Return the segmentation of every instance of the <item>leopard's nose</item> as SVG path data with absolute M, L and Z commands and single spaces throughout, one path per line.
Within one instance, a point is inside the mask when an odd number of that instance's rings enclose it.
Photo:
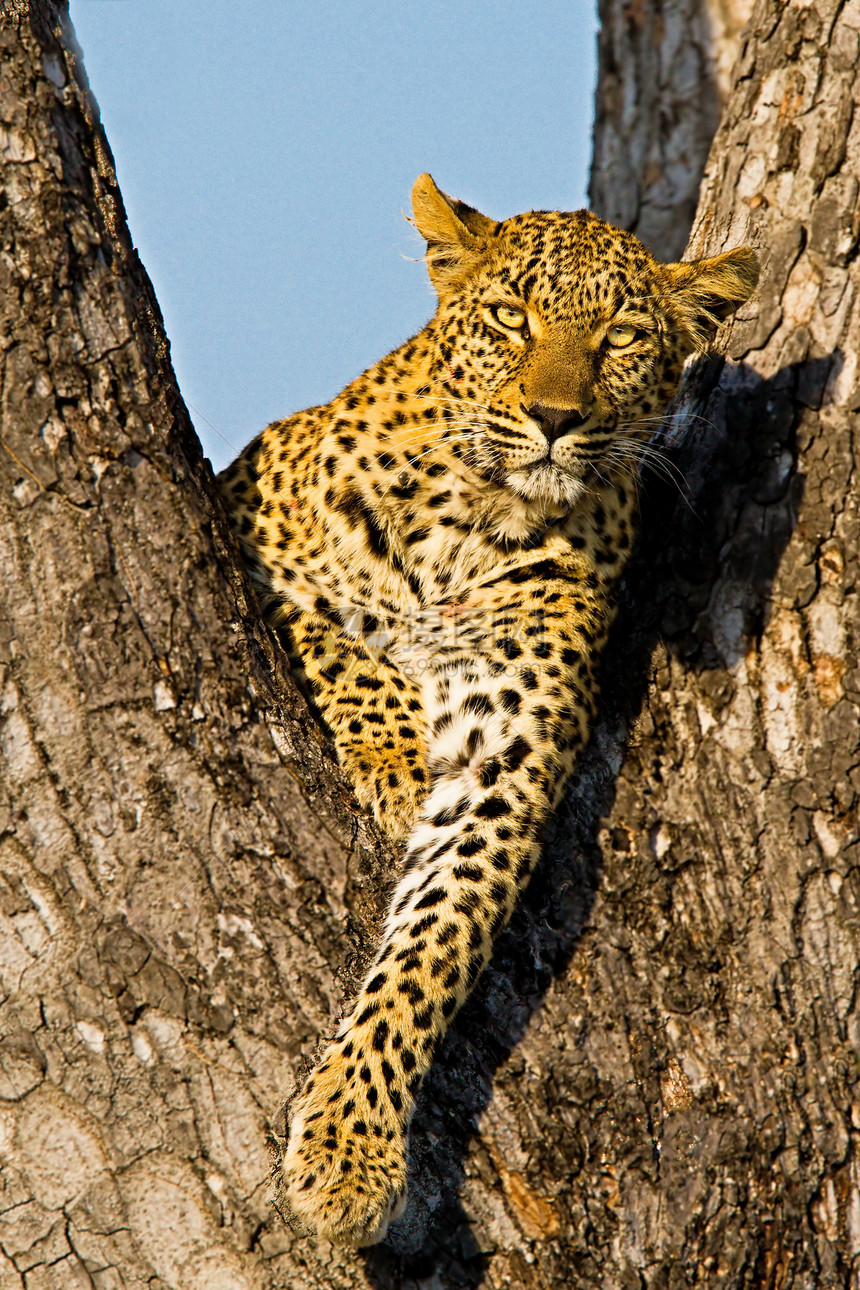
M 553 407 L 539 403 L 535 403 L 523 409 L 527 415 L 537 421 L 542 432 L 550 445 L 565 434 L 584 424 L 588 417 L 575 409 Z

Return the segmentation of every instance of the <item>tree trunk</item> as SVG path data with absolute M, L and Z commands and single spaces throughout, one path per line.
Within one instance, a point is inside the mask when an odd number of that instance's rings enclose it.
M 235 564 L 211 477 L 177 392 L 157 304 L 129 240 L 109 150 L 87 93 L 65 10 L 37 3 L 3 12 L 2 397 L 0 584 L 0 1128 L 0 1285 L 36 1287 L 257 1287 L 331 1284 L 330 1254 L 293 1237 L 267 1205 L 267 1122 L 351 983 L 344 943 L 358 947 L 384 882 L 388 847 L 359 814 L 253 606 Z M 344 1258 L 334 1285 L 365 1285 L 360 1259 Z
M 393 857 L 354 804 L 255 611 L 173 378 L 157 305 L 129 241 L 109 152 L 88 97 L 64 9 L 9 0 L 3 11 L 3 320 L 0 668 L 0 1286 L 190 1289 L 263 1287 L 804 1287 L 856 1285 L 860 1238 L 855 982 L 860 923 L 857 518 L 852 413 L 857 411 L 858 8 L 760 2 L 707 171 L 693 246 L 699 254 L 754 237 L 768 257 L 760 298 L 731 332 L 733 364 L 705 363 L 692 376 L 684 408 L 696 427 L 672 458 L 689 489 L 648 481 L 644 537 L 607 665 L 605 713 L 528 894 L 426 1084 L 414 1130 L 411 1206 L 385 1246 L 357 1255 L 293 1234 L 267 1205 L 265 1129 L 327 1027 L 367 953 Z
M 758 3 L 745 35 L 734 85 L 711 150 L 689 251 L 692 257 L 751 240 L 762 250 L 765 268 L 758 298 L 732 330 L 730 363 L 697 371 L 682 410 L 700 417 L 673 464 L 685 474 L 690 502 L 654 485 L 646 507 L 643 541 L 610 671 L 604 740 L 606 784 L 597 902 L 573 960 L 588 958 L 581 989 L 565 991 L 567 1005 L 590 1030 L 578 1053 L 594 1080 L 600 1129 L 588 1135 L 587 1159 L 599 1162 L 604 1190 L 587 1211 L 595 1222 L 594 1277 L 602 1285 L 642 1284 L 779 1287 L 860 1285 L 860 1232 L 857 968 L 860 945 L 858 646 L 857 372 L 860 133 L 860 7 L 831 0 L 817 5 Z M 624 753 L 615 731 L 627 729 L 632 674 L 653 675 Z
M 661 260 L 679 259 L 684 251 L 697 206 L 699 188 L 711 144 L 733 76 L 742 31 L 752 11 L 752 0 L 599 0 L 598 73 L 590 195 L 592 209 L 607 220 L 635 232 Z

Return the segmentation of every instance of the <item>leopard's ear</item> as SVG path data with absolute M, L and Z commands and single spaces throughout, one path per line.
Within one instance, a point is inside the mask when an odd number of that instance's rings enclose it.
M 496 226 L 496 222 L 469 206 L 441 192 L 429 174 L 425 173 L 416 180 L 412 191 L 413 223 L 427 242 L 426 261 L 431 282 L 441 295 L 461 281 L 475 265 L 487 248 Z
M 704 348 L 712 341 L 719 325 L 751 297 L 758 283 L 760 268 L 758 257 L 751 247 L 740 247 L 710 258 L 661 266 L 667 277 L 668 295 L 672 303 L 680 312 L 695 348 Z

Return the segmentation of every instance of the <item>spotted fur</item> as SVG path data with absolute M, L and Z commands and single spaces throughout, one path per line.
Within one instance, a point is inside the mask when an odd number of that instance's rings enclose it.
M 245 555 L 271 614 L 289 633 L 292 655 L 362 801 L 394 837 L 405 837 L 405 855 L 376 956 L 355 1003 L 293 1106 L 285 1170 L 291 1204 L 314 1232 L 358 1246 L 380 1240 L 405 1200 L 407 1133 L 416 1094 L 438 1044 L 484 967 L 537 860 L 542 832 L 588 735 L 596 701 L 598 664 L 613 614 L 612 589 L 634 542 L 637 466 L 688 357 L 754 289 L 758 266 L 748 248 L 692 264 L 660 265 L 637 239 L 588 213 L 530 212 L 499 223 L 442 194 L 425 174 L 413 188 L 414 222 L 427 241 L 427 265 L 440 302 L 427 327 L 355 380 L 331 402 L 269 426 L 221 476 L 221 486 Z

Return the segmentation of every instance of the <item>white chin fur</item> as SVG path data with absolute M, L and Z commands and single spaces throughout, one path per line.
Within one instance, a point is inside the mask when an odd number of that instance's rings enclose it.
M 547 506 L 571 508 L 587 489 L 583 481 L 574 477 L 551 462 L 546 462 L 530 469 L 511 472 L 505 479 L 506 486 L 527 501 Z

